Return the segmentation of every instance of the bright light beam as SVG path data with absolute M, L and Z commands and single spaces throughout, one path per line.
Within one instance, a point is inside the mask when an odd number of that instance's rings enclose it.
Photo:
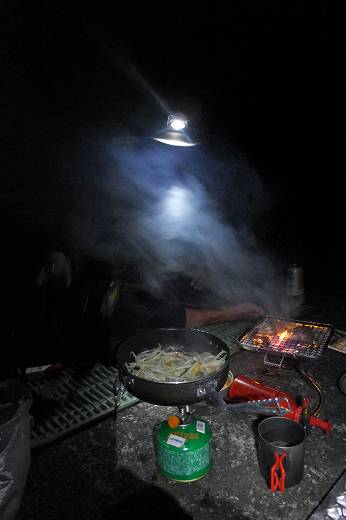
M 183 188 L 176 186 L 172 186 L 169 190 L 163 202 L 164 204 L 164 209 L 167 216 L 174 219 L 178 219 L 186 217 L 190 213 L 191 207 L 191 196 L 189 192 Z

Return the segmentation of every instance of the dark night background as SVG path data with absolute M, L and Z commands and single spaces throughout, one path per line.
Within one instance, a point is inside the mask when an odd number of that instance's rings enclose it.
M 337 290 L 345 287 L 343 191 L 344 181 L 343 67 L 342 2 L 230 2 L 227 12 L 203 10 L 190 18 L 164 16 L 149 24 L 132 10 L 124 18 L 116 7 L 108 9 L 97 4 L 90 8 L 83 4 L 2 2 L 1 56 L 2 60 L 1 102 L 2 163 L 1 182 L 3 237 L 2 257 L 6 264 L 5 281 L 11 288 L 32 276 L 43 249 L 67 240 L 77 241 L 74 215 L 78 216 L 78 228 L 88 235 L 90 222 L 97 215 L 97 229 L 107 228 L 109 217 L 107 210 L 118 185 L 125 189 L 116 195 L 126 198 L 126 179 L 118 176 L 111 150 L 131 147 L 135 141 L 155 152 L 155 146 L 149 138 L 167 119 L 163 106 L 188 113 L 192 126 L 200 130 L 202 144 L 196 149 L 167 151 L 167 156 L 179 153 L 181 169 L 185 159 L 193 164 L 193 154 L 209 153 L 211 167 L 204 167 L 201 181 L 227 221 L 241 226 L 242 218 L 255 235 L 260 249 L 283 263 L 297 261 L 304 265 L 306 282 L 309 287 L 321 286 Z M 231 181 L 224 164 L 237 162 L 235 178 Z M 255 173 L 258 185 L 246 174 L 248 170 Z M 127 225 L 119 218 L 119 229 Z

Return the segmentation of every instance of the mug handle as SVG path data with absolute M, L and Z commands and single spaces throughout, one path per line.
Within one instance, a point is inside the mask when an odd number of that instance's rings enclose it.
M 270 477 L 271 491 L 273 492 L 279 489 L 279 491 L 283 493 L 285 490 L 285 485 L 286 471 L 284 467 L 283 462 L 286 456 L 286 452 L 284 452 L 280 455 L 275 451 L 275 461 L 270 471 Z M 280 478 L 276 472 L 278 469 L 281 473 Z

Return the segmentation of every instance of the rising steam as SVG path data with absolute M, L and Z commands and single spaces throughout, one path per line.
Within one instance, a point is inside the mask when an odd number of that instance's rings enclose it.
M 214 293 L 226 301 L 253 301 L 264 305 L 267 311 L 276 311 L 284 287 L 277 268 L 258 245 L 253 223 L 270 202 L 269 198 L 256 172 L 252 170 L 245 160 L 231 154 L 221 160 L 203 150 L 184 150 L 150 142 L 122 142 L 118 140 L 115 147 L 114 143 L 108 148 L 108 160 L 103 162 L 103 174 L 95 173 L 94 190 L 91 196 L 81 197 L 78 208 L 70 216 L 68 229 L 70 244 L 78 243 L 81 253 L 110 262 L 116 271 L 123 265 L 129 265 L 141 274 L 142 282 L 147 289 L 161 295 L 168 277 L 173 276 L 195 277 L 201 274 L 212 285 Z

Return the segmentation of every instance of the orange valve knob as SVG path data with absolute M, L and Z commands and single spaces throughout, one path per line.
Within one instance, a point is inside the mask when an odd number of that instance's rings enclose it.
M 167 421 L 170 428 L 174 429 L 178 427 L 180 423 L 180 419 L 176 415 L 172 415 L 168 417 Z

